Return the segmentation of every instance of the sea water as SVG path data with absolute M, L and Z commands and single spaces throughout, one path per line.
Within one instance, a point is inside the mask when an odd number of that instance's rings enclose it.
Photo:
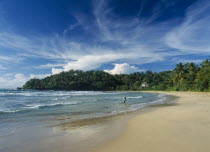
M 80 128 L 79 133 L 75 132 L 68 136 L 66 131 L 57 131 L 56 127 L 51 126 L 58 126 L 59 123 L 69 122 L 79 120 L 83 121 L 83 120 L 96 118 L 102 118 L 108 116 L 113 116 L 124 112 L 137 110 L 149 105 L 160 104 L 166 100 L 166 96 L 163 94 L 148 93 L 132 92 L 119 92 L 85 91 L 43 91 L 25 90 L 21 91 L 15 90 L 0 90 L 0 151 L 30 151 L 44 150 L 43 151 L 49 150 L 45 145 L 57 145 L 52 142 L 58 143 L 59 139 L 62 144 L 58 144 L 56 147 L 62 146 L 62 148 L 69 145 L 69 144 L 74 146 L 79 143 L 81 143 L 77 146 L 81 146 L 82 140 L 90 139 L 91 134 L 95 134 L 99 130 L 104 128 L 97 129 L 97 126 L 93 130 L 85 128 Z M 63 149 L 63 151 L 74 150 L 72 151 L 80 151 L 76 148 L 72 148 L 72 146 L 68 149 Z M 37 146 L 30 146 L 32 145 L 37 145 L 42 148 L 37 150 Z M 124 97 L 126 97 L 126 103 L 124 103 Z M 50 151 L 53 151 L 52 147 Z M 77 141 L 77 143 L 73 143 Z

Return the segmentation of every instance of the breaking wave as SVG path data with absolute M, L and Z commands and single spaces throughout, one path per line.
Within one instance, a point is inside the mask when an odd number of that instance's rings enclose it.
M 77 113 L 86 112 L 91 113 L 91 118 L 93 115 L 98 116 L 94 111 L 106 114 L 114 114 L 119 113 L 123 111 L 131 111 L 139 109 L 144 107 L 148 105 L 156 104 L 160 103 L 166 99 L 166 96 L 163 94 L 153 94 L 134 92 L 133 93 L 129 92 L 113 92 L 91 91 L 32 91 L 34 90 L 26 91 L 8 90 L 0 91 L 0 114 L 10 113 L 31 112 L 36 111 L 36 115 L 40 112 L 44 113 L 48 113 L 52 111 L 56 111 L 56 114 L 63 113 L 63 111 L 70 114 L 75 112 Z M 127 96 L 126 105 L 123 102 L 123 97 Z
M 139 99 L 144 97 L 141 96 L 138 96 L 134 97 L 127 97 L 127 99 Z

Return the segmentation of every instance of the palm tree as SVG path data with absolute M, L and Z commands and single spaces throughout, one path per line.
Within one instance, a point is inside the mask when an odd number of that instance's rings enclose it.
M 210 66 L 210 59 L 205 59 L 207 60 L 203 60 L 203 63 L 202 61 L 201 66 L 202 68 Z
M 184 76 L 186 71 L 183 64 L 182 63 L 178 63 L 180 64 L 177 64 L 174 70 L 174 82 L 177 83 L 180 79 L 184 78 Z

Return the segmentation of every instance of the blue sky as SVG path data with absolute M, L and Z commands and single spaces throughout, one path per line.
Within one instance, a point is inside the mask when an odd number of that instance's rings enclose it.
M 198 64 L 204 59 L 208 58 L 210 54 L 210 0 L 108 0 L 17 0 L 0 0 L 0 88 L 14 88 L 23 84 L 32 77 L 42 78 L 49 75 L 72 69 L 89 70 L 104 70 L 112 74 L 125 73 L 130 73 L 138 71 L 152 70 L 156 72 L 173 69 L 176 64 L 180 62 L 194 62 Z

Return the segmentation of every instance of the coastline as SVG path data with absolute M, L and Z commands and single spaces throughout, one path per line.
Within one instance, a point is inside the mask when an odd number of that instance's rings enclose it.
M 31 105 L 35 108 L 37 104 L 38 107 L 29 111 L 22 111 L 15 113 L 10 112 L 6 114 L 6 112 L 1 115 L 5 123 L 0 126 L 1 133 L 0 138 L 0 151 L 9 152 L 27 152 L 29 151 L 34 152 L 41 151 L 68 152 L 66 151 L 79 152 L 94 151 L 99 147 L 103 146 L 107 141 L 111 141 L 120 135 L 126 128 L 126 122 L 139 113 L 147 111 L 154 108 L 143 108 L 144 106 L 149 105 L 146 101 L 154 102 L 158 102 L 166 97 L 157 94 L 139 93 L 131 93 L 125 92 L 121 93 L 105 92 L 44 92 L 31 91 L 27 92 L 12 92 L 8 91 L 1 94 L 8 95 L 20 97 L 14 103 L 18 101 L 27 101 L 27 103 L 23 102 L 23 104 L 29 105 L 28 101 L 31 101 Z M 124 103 L 122 103 L 122 98 L 125 94 L 129 98 L 128 102 L 132 102 L 127 104 L 127 109 Z M 70 103 L 78 101 L 84 101 L 82 106 L 79 104 L 70 104 L 70 106 L 62 106 L 62 104 L 66 105 L 65 102 Z M 101 115 L 95 115 L 99 110 L 110 111 Z M 103 102 L 97 107 L 91 105 L 99 103 L 104 100 L 107 104 L 106 107 Z M 88 108 L 92 115 L 86 115 L 89 113 L 82 113 L 80 116 L 80 111 L 84 110 L 84 111 L 88 112 Z M 75 95 L 75 98 L 64 98 L 70 94 L 71 96 Z M 34 102 L 31 97 L 35 98 L 39 102 Z M 43 99 L 47 99 L 51 102 L 43 102 Z M 88 101 L 92 101 L 94 99 L 98 102 L 85 102 Z M 140 99 L 143 104 L 143 106 L 138 102 Z M 109 104 L 113 109 L 108 109 Z M 141 108 L 142 107 L 142 110 L 135 110 Z M 61 102 L 61 106 L 57 104 Z M 65 113 L 70 111 L 73 113 Z M 100 109 L 101 104 L 103 109 Z M 87 103 L 87 106 L 83 104 Z M 129 105 L 135 105 L 132 107 Z M 73 109 L 76 111 L 71 111 Z
M 96 152 L 119 152 L 117 151 L 126 152 L 130 151 L 135 152 L 143 151 L 141 152 L 178 152 L 187 152 L 210 151 L 210 144 L 209 146 L 210 138 L 210 119 L 209 115 L 210 111 L 210 92 L 174 92 L 152 91 L 146 91 L 144 92 L 159 93 L 163 93 L 168 95 L 172 95 L 177 97 L 177 104 L 170 106 L 161 106 L 161 107 L 146 113 L 142 113 L 133 117 L 126 122 L 126 126 L 123 132 L 117 137 L 113 139 L 96 150 Z

